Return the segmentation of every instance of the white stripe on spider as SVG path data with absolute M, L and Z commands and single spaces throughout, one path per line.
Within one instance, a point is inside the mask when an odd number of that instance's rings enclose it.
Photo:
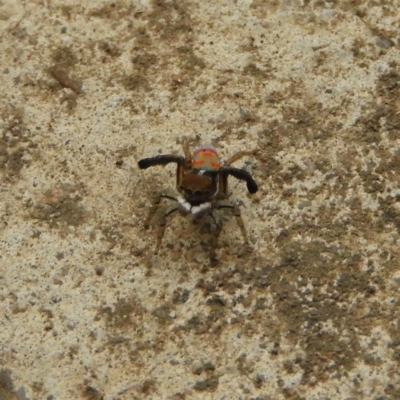
M 190 213 L 195 216 L 211 208 L 211 203 L 209 202 L 203 203 L 197 206 L 191 206 L 189 202 L 188 202 L 182 197 L 178 197 L 177 200 L 180 205 L 185 212 Z

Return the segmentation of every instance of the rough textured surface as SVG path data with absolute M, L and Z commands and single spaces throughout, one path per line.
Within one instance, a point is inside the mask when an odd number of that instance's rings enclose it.
M 19 2 L 3 0 L 0 6 L 0 399 L 6 399 L 284 399 L 400 399 L 400 204 L 400 35 L 400 3 L 396 0 L 212 1 L 130 1 L 64 0 Z M 242 202 L 243 216 L 254 252 L 242 255 L 240 230 L 228 213 L 218 251 L 220 264 L 212 269 L 208 264 L 209 225 L 196 226 L 180 217 L 171 218 L 159 256 L 154 256 L 155 232 L 142 229 L 153 189 L 174 189 L 174 168 L 137 169 L 137 160 L 154 154 L 180 152 L 181 137 L 187 136 L 193 145 L 211 142 L 225 159 L 240 149 L 257 150 L 256 156 L 236 163 L 252 172 L 260 187 L 259 194 L 248 196 L 243 183 L 231 179 L 232 198 Z

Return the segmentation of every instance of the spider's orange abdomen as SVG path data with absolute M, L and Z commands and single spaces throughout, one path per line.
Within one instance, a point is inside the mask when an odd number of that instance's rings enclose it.
M 198 169 L 209 171 L 216 171 L 220 169 L 221 163 L 218 154 L 215 149 L 211 146 L 201 146 L 195 150 L 193 155 L 192 162 L 193 168 Z

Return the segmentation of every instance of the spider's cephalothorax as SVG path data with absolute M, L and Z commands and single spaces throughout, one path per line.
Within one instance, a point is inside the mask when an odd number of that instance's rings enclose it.
M 184 175 L 179 185 L 178 189 L 182 196 L 177 199 L 179 204 L 179 212 L 183 215 L 191 214 L 196 218 L 200 218 L 206 214 L 211 207 L 211 200 L 218 194 L 218 175 L 221 165 L 218 154 L 214 148 L 203 146 L 196 149 L 191 160 L 191 166 Z
M 194 218 L 199 219 L 209 214 L 216 224 L 216 229 L 213 242 L 213 256 L 222 227 L 222 223 L 218 210 L 224 208 L 233 210 L 246 244 L 248 244 L 247 234 L 241 217 L 239 207 L 227 201 L 228 197 L 228 177 L 232 175 L 238 179 L 246 181 L 249 193 L 254 193 L 259 189 L 252 176 L 245 170 L 229 166 L 242 157 L 249 154 L 248 152 L 239 152 L 222 165 L 216 150 L 211 146 L 202 146 L 196 149 L 192 156 L 190 152 L 188 142 L 184 141 L 183 145 L 185 156 L 167 155 L 161 155 L 140 160 L 138 164 L 141 169 L 146 169 L 152 166 L 176 163 L 177 167 L 176 187 L 180 194 L 177 198 L 163 194 L 157 194 L 154 199 L 152 207 L 144 226 L 148 227 L 151 219 L 156 212 L 162 198 L 168 198 L 177 202 L 164 212 L 160 220 L 157 241 L 156 254 L 160 245 L 165 229 L 166 217 L 177 210 L 183 215 L 191 214 Z

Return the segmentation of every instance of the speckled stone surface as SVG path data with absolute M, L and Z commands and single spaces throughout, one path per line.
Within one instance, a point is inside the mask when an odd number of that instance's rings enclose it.
M 400 204 L 400 1 L 299 1 L 188 1 L 2 0 L 0 6 L 0 399 L 93 399 L 116 400 L 144 399 L 317 400 L 400 400 Z M 192 146 L 211 143 L 225 160 L 241 149 L 255 154 L 234 164 L 251 172 L 261 188 L 254 196 L 247 195 L 244 182 L 230 179 L 231 200 L 240 203 L 253 252 L 242 252 L 242 236 L 234 218 L 226 212 L 218 250 L 219 264 L 211 267 L 208 257 L 212 220 L 197 225 L 179 216 L 170 217 L 159 255 L 153 255 L 157 231 L 142 229 L 153 190 L 175 190 L 175 171 L 173 167 L 138 170 L 138 159 L 164 153 L 182 153 L 181 140 L 187 136 Z

